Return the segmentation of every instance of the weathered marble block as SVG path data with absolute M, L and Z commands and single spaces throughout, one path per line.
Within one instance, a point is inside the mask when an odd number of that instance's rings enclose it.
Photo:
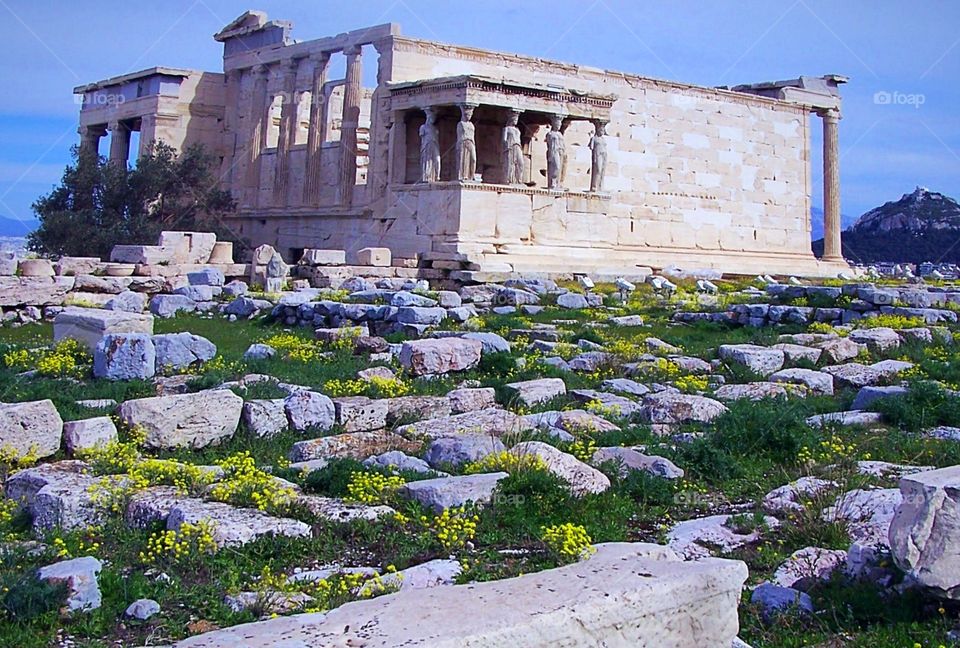
M 683 562 L 668 548 L 649 544 L 610 543 L 597 546 L 597 552 L 589 559 L 564 567 L 497 581 L 411 590 L 346 604 L 328 613 L 304 614 L 237 626 L 190 638 L 177 644 L 181 648 L 232 648 L 257 646 L 267 648 L 305 648 L 315 646 L 361 644 L 371 646 L 429 645 L 433 648 L 459 648 L 463 646 L 508 646 L 515 648 L 558 646 L 596 646 L 601 636 L 604 646 L 622 648 L 730 648 L 738 632 L 737 608 L 742 586 L 748 574 L 746 565 L 739 561 L 706 558 L 693 562 Z M 421 618 L 429 610 L 429 622 L 411 623 L 411 619 Z
M 92 350 L 107 333 L 143 333 L 151 336 L 153 332 L 153 316 L 148 314 L 134 313 L 122 311 L 90 308 L 68 307 L 55 317 L 54 324 L 54 340 L 58 341 L 68 338 L 76 339 Z
M 361 265 L 379 267 L 387 267 L 391 265 L 392 261 L 392 256 L 390 248 L 376 247 L 366 247 L 357 251 L 358 264 Z

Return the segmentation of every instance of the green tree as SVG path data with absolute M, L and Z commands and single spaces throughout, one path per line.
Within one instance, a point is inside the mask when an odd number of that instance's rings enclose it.
M 164 142 L 156 142 L 132 169 L 125 169 L 96 156 L 83 154 L 75 147 L 73 151 L 74 162 L 66 168 L 60 184 L 32 205 L 40 226 L 29 236 L 28 243 L 32 250 L 46 255 L 98 256 L 108 259 L 112 246 L 120 244 L 153 244 L 162 230 L 213 231 L 222 240 L 237 240 L 222 223 L 221 217 L 235 209 L 235 203 L 228 192 L 219 188 L 214 159 L 201 145 L 194 145 L 179 153 Z

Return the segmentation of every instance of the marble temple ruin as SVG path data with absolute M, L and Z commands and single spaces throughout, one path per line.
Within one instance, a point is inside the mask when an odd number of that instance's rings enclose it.
M 229 226 L 254 244 L 269 243 L 294 263 L 305 249 L 345 250 L 347 263 L 356 263 L 359 249 L 373 247 L 390 248 L 394 264 L 472 273 L 541 273 L 546 275 L 605 271 L 630 275 L 645 267 L 714 268 L 728 272 L 833 276 L 847 268 L 840 251 L 838 124 L 842 112 L 838 87 L 847 79 L 836 75 L 714 88 L 407 37 L 392 23 L 311 40 L 293 40 L 291 23 L 249 10 L 214 36 L 224 46 L 222 73 L 158 67 L 81 86 L 73 91 L 84 96 L 80 117 L 81 147 L 123 164 L 159 139 L 178 148 L 199 142 L 221 159 L 221 180 L 238 202 Z M 811 131 L 822 122 L 825 229 L 825 257 L 816 260 L 810 248 L 811 173 Z M 131 133 L 139 130 L 139 151 L 131 152 Z

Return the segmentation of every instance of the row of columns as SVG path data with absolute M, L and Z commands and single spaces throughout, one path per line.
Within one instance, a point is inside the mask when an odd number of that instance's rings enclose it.
M 113 121 L 106 125 L 101 124 L 81 126 L 77 129 L 80 136 L 80 154 L 82 158 L 98 155 L 100 140 L 110 131 L 110 143 L 108 157 L 108 163 L 126 166 L 128 161 L 132 130 L 127 122 L 121 121 Z
M 310 92 L 311 98 L 306 149 L 306 164 L 302 197 L 303 204 L 316 205 L 319 201 L 322 185 L 321 149 L 326 137 L 327 108 L 323 90 L 326 83 L 330 52 L 323 52 L 315 56 L 290 59 L 282 63 L 281 88 L 282 103 L 272 191 L 275 205 L 288 206 L 292 201 L 289 191 L 290 159 L 297 132 L 298 106 L 305 92 Z M 234 154 L 245 156 L 246 168 L 241 187 L 235 186 L 250 206 L 256 206 L 262 172 L 262 153 L 266 147 L 271 115 L 268 90 L 269 66 L 261 64 L 247 70 L 234 70 L 228 73 L 228 95 L 237 94 L 242 74 L 248 73 L 254 75 L 249 114 L 252 125 L 246 138 L 245 153 L 239 150 Z M 362 95 L 362 47 L 357 45 L 345 49 L 346 69 L 341 125 L 339 172 L 337 188 L 337 203 L 346 206 L 352 205 L 357 171 L 357 130 L 359 126 Z M 309 90 L 297 90 L 296 84 L 299 68 L 305 60 L 313 64 Z M 228 127 L 236 129 L 238 118 L 228 119 Z M 237 89 L 231 92 L 229 85 L 234 83 Z
M 501 175 L 506 185 L 524 185 L 524 157 L 522 136 L 518 124 L 523 111 L 510 108 L 501 137 L 503 155 Z M 473 113 L 479 104 L 463 103 L 458 105 L 461 117 L 456 130 L 456 178 L 463 182 L 474 182 L 476 177 L 477 151 L 475 136 L 475 126 L 472 121 Z M 550 115 L 550 129 L 545 138 L 547 149 L 547 185 L 549 189 L 563 190 L 567 166 L 567 154 L 564 133 L 573 119 L 558 114 Z M 434 183 L 440 180 L 441 157 L 436 106 L 424 107 L 425 123 L 419 128 L 420 144 L 421 182 Z M 594 133 L 590 139 L 591 159 L 590 192 L 601 192 L 603 188 L 607 157 L 604 120 L 594 120 Z

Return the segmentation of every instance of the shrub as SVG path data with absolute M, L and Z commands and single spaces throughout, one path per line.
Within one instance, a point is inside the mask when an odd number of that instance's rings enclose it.
M 297 362 L 308 363 L 314 362 L 323 357 L 324 352 L 322 346 L 318 341 L 309 339 L 290 333 L 277 333 L 265 339 L 261 342 L 272 347 L 286 359 Z
M 479 516 L 467 512 L 464 507 L 444 509 L 441 514 L 431 518 L 425 515 L 420 517 L 420 521 L 424 528 L 432 534 L 439 542 L 444 551 L 448 552 L 462 548 L 475 537 Z
M 588 556 L 596 551 L 592 544 L 592 540 L 583 526 L 570 523 L 547 526 L 542 528 L 542 539 L 550 551 L 554 553 L 561 562 L 574 562 Z
M 206 520 L 202 520 L 195 524 L 184 521 L 178 530 L 164 530 L 154 533 L 148 540 L 146 550 L 140 553 L 140 560 L 148 565 L 159 562 L 195 562 L 204 555 L 212 554 L 218 552 L 218 546 L 214 540 L 211 523 Z
M 918 381 L 911 383 L 908 394 L 878 400 L 871 404 L 871 409 L 881 412 L 890 423 L 910 432 L 919 432 L 939 425 L 960 426 L 960 399 L 950 397 L 939 385 L 930 381 Z
M 17 371 L 27 371 L 34 370 L 41 376 L 56 378 L 83 378 L 91 367 L 92 358 L 84 346 L 72 338 L 67 338 L 47 349 L 16 349 L 6 352 L 3 357 L 3 362 L 5 366 Z
M 347 494 L 347 499 L 370 505 L 383 503 L 393 491 L 404 485 L 405 481 L 402 477 L 395 475 L 386 476 L 379 472 L 365 471 L 353 471 L 346 486 Z
M 337 458 L 331 460 L 321 469 L 313 471 L 306 475 L 304 482 L 305 489 L 311 492 L 333 497 L 345 497 L 348 493 L 347 486 L 355 472 L 362 472 L 366 470 L 362 463 L 356 460 L 348 458 Z
M 802 406 L 791 401 L 773 400 L 739 401 L 729 405 L 729 411 L 713 420 L 713 431 L 708 437 L 714 446 L 734 456 L 761 455 L 781 463 L 794 461 L 801 448 L 812 443 L 817 435 L 805 422 Z
M 260 510 L 277 509 L 289 503 L 295 495 L 294 491 L 272 475 L 256 467 L 255 461 L 247 451 L 230 456 L 216 463 L 225 470 L 224 477 L 212 487 L 209 494 L 212 499 L 240 506 L 252 506 Z
M 619 477 L 619 467 L 616 462 L 607 462 L 601 465 L 600 469 L 611 478 L 613 488 L 624 494 L 642 507 L 663 506 L 669 506 L 675 502 L 676 487 L 673 481 L 656 476 L 642 470 L 630 470 L 624 477 Z
M 464 474 L 472 474 L 496 472 L 506 472 L 512 475 L 532 471 L 544 471 L 548 468 L 545 463 L 539 456 L 534 454 L 514 453 L 507 451 L 500 451 L 486 455 L 481 459 L 467 464 L 464 469 Z
M 881 314 L 874 316 L 861 318 L 853 324 L 858 328 L 875 328 L 884 327 L 896 329 L 901 329 L 922 327 L 926 325 L 925 320 L 921 317 L 917 317 L 889 314 Z
M 0 573 L 0 618 L 4 618 L 10 621 L 25 622 L 58 609 L 66 599 L 67 589 L 66 584 L 62 583 L 55 585 L 45 581 L 38 580 L 33 572 L 27 573 Z

